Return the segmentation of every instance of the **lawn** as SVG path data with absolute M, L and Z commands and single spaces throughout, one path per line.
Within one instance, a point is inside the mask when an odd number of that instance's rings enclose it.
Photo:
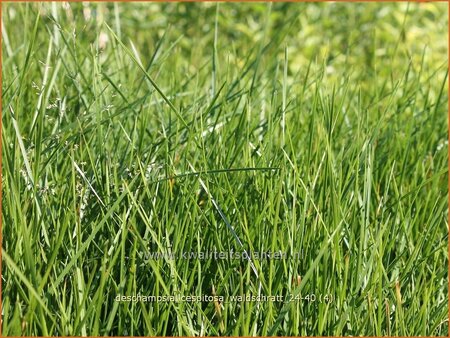
M 374 336 L 448 335 L 448 13 L 445 3 L 2 3 L 2 335 L 245 336 L 253 335 Z

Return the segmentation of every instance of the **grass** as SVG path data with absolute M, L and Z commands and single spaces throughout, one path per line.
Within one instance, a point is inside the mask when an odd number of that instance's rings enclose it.
M 190 335 L 374 335 L 448 335 L 448 113 L 447 4 L 369 3 L 227 3 L 70 3 L 2 3 L 2 237 L 2 335 Z M 230 252 L 282 252 L 287 259 L 171 259 L 181 253 Z M 116 302 L 116 295 L 139 296 L 219 295 L 223 300 L 199 302 Z M 231 301 L 231 296 L 284 296 L 284 301 Z M 154 253 L 165 255 L 160 259 L 151 258 Z

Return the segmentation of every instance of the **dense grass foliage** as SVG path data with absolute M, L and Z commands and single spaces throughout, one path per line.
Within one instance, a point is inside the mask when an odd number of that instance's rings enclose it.
M 2 265 L 3 335 L 448 335 L 448 233 L 447 4 L 226 3 L 90 3 L 54 4 L 2 3 L 2 156 Z M 282 252 L 286 259 L 171 259 L 171 253 L 230 252 Z M 186 302 L 117 302 L 116 295 L 141 296 L 224 295 L 224 301 Z M 285 296 L 285 301 L 231 302 L 232 295 Z M 149 256 L 154 252 L 167 255 L 160 260 Z

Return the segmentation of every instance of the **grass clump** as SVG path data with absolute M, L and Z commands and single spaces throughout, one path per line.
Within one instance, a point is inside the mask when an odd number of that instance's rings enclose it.
M 3 335 L 317 335 L 448 335 L 448 235 L 447 4 L 305 3 L 230 4 L 200 3 L 43 3 L 2 3 L 2 23 L 2 125 Z M 117 302 L 116 296 L 222 296 L 223 300 L 196 302 Z M 178 253 L 232 252 L 249 253 L 250 259 L 173 259 Z M 283 301 L 231 301 L 232 296 L 284 296 Z M 285 259 L 254 259 L 257 252 L 285 253 Z

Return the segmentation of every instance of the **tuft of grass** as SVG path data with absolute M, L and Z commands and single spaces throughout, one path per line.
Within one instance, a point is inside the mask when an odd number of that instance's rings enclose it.
M 2 3 L 2 260 L 3 336 L 35 335 L 117 336 L 248 336 L 252 335 L 317 336 L 448 335 L 448 144 L 447 140 L 448 68 L 447 4 L 373 3 L 83 3 Z M 172 259 L 176 254 L 228 252 L 284 254 L 285 259 Z M 223 300 L 196 302 L 117 302 L 116 296 L 224 296 Z M 283 296 L 282 301 L 232 301 L 236 296 Z

